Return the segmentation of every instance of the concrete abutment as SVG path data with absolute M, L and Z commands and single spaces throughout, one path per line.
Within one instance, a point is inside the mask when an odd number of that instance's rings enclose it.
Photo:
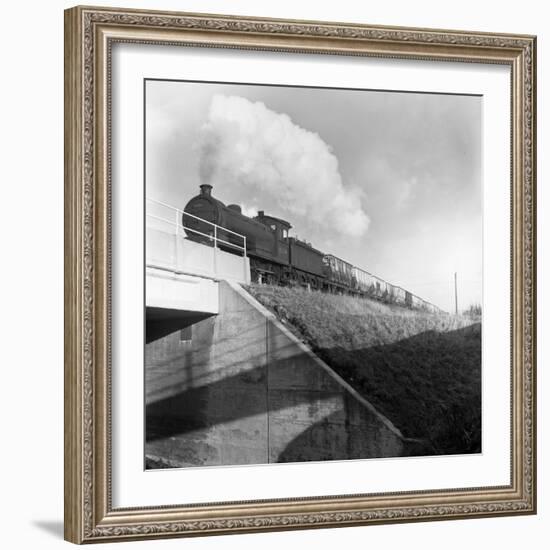
M 146 384 L 146 454 L 159 464 L 186 466 L 229 465 L 369 458 L 406 455 L 408 444 L 394 426 L 300 341 L 274 316 L 237 284 L 221 281 L 218 288 L 219 304 L 218 313 L 193 324 L 190 331 L 175 330 L 147 343 L 145 354 Z

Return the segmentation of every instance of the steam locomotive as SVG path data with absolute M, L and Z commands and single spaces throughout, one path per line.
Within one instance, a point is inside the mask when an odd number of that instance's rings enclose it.
M 202 184 L 198 195 L 192 198 L 185 207 L 182 224 L 188 239 L 212 246 L 214 230 L 220 231 L 216 239 L 219 247 L 230 252 L 241 253 L 244 248 L 250 260 L 252 282 L 282 285 L 300 285 L 314 290 L 370 297 L 388 303 L 392 303 L 410 308 L 436 312 L 439 308 L 407 291 L 389 283 L 335 256 L 316 249 L 307 242 L 288 235 L 292 225 L 285 220 L 267 215 L 262 211 L 252 218 L 242 214 L 240 206 L 235 204 L 226 205 L 212 196 L 212 185 Z M 245 247 L 240 236 L 245 236 Z M 217 230 L 211 224 L 218 226 Z

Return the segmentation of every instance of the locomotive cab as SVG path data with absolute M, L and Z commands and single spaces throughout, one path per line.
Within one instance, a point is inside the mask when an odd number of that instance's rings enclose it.
M 273 255 L 275 258 L 284 257 L 285 263 L 289 263 L 289 231 L 292 226 L 287 221 L 274 217 L 265 215 L 264 211 L 258 211 L 258 215 L 252 219 L 267 227 L 272 232 L 273 238 Z
M 286 221 L 282 219 L 270 216 L 265 215 L 264 210 L 259 211 L 257 216 L 253 218 L 255 220 L 270 228 L 276 235 L 278 241 L 284 241 L 288 239 L 289 235 L 289 231 L 292 226 Z

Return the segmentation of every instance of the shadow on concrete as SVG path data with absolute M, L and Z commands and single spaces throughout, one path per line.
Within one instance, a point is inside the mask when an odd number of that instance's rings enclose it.
M 177 331 L 188 327 L 213 315 L 209 313 L 191 312 L 161 308 L 146 308 L 146 331 L 145 339 L 147 344 L 151 343 Z
M 32 522 L 36 527 L 60 540 L 64 539 L 64 524 L 62 520 L 37 520 Z
M 150 403 L 146 405 L 146 442 L 182 435 L 190 432 L 223 424 L 284 408 L 286 402 L 282 400 L 277 401 L 270 399 L 266 390 L 267 367 L 263 365 L 242 371 L 238 373 L 204 385 L 189 388 L 172 396 Z M 297 398 L 292 401 L 293 406 L 303 403 L 312 403 L 319 399 L 319 391 L 301 391 L 296 393 Z M 325 399 L 340 393 L 326 391 L 322 394 Z M 276 364 L 269 368 L 277 368 Z
M 239 369 L 245 369 L 252 364 L 264 365 L 266 355 L 265 346 L 259 352 L 247 348 L 247 343 L 243 346 L 242 342 L 232 338 L 219 338 L 216 343 L 218 348 L 223 346 L 224 352 L 224 363 L 216 368 L 212 368 L 211 357 L 214 346 L 213 330 L 203 330 L 201 335 L 194 335 L 191 346 L 181 345 L 177 336 L 178 329 L 169 334 L 171 342 L 159 342 L 160 346 L 152 341 L 146 352 L 146 403 L 156 401 L 168 392 L 172 395 L 192 387 L 197 387 L 206 383 L 209 379 L 227 377 L 232 372 Z M 238 333 L 240 337 L 245 337 L 248 341 L 248 331 Z M 246 359 L 241 362 L 236 359 L 242 357 L 245 350 Z
M 366 458 L 366 455 L 361 451 L 361 445 L 353 445 L 352 437 L 344 439 L 344 444 L 336 445 L 332 445 L 328 442 L 324 445 L 312 445 L 312 442 L 317 442 L 321 439 L 326 438 L 332 424 L 337 424 L 341 414 L 339 410 L 314 423 L 291 441 L 287 445 L 274 462 L 281 463 L 285 463 L 313 461 L 344 460 Z M 350 426 L 347 426 L 347 430 L 350 431 Z M 372 455 L 368 458 L 374 458 Z
M 340 445 L 329 445 L 327 441 L 324 446 L 318 444 L 319 440 L 326 438 L 330 431 L 330 426 L 338 423 L 341 412 L 336 412 L 314 423 L 291 441 L 286 446 L 274 462 L 281 463 L 291 463 L 311 461 L 345 460 L 396 456 L 392 454 L 385 454 L 382 450 L 384 445 L 372 441 L 380 436 L 374 429 L 368 433 L 364 432 L 362 427 L 352 426 L 346 426 L 347 438 Z M 417 441 L 405 441 L 399 456 L 428 456 L 437 454 L 429 442 Z M 360 439 L 368 440 L 369 446 L 381 451 L 375 455 Z M 317 442 L 313 446 L 312 442 Z

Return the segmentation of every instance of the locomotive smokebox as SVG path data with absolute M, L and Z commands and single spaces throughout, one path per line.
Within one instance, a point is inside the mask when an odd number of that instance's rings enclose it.
M 200 186 L 201 194 L 200 192 L 201 195 L 210 197 L 211 195 L 212 189 L 212 185 L 208 184 L 201 184 Z

